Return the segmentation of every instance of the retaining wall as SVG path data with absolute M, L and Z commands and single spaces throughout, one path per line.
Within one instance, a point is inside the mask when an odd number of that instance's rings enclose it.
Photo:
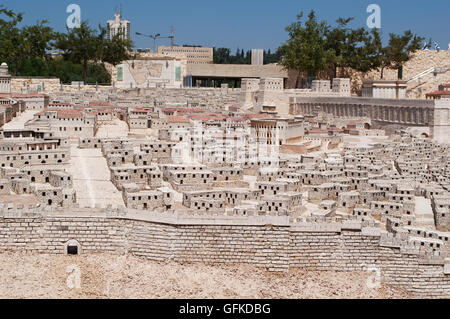
M 376 267 L 381 271 L 382 281 L 389 284 L 401 286 L 422 297 L 450 297 L 450 276 L 444 267 L 448 268 L 444 256 L 423 251 L 400 239 L 388 236 L 372 225 L 358 221 L 324 222 L 311 221 L 293 222 L 288 217 L 268 216 L 212 216 L 208 215 L 190 216 L 173 213 L 157 213 L 130 211 L 126 213 L 105 211 L 94 214 L 81 210 L 68 213 L 43 213 L 2 211 L 0 218 L 0 250 L 64 254 L 65 244 L 70 240 L 76 240 L 80 243 L 83 254 L 91 252 L 109 252 L 115 254 L 130 254 L 158 261 L 172 260 L 178 262 L 197 262 L 217 264 L 226 263 L 246 263 L 265 268 L 269 271 L 287 271 L 291 268 L 319 271 L 365 271 L 370 267 Z

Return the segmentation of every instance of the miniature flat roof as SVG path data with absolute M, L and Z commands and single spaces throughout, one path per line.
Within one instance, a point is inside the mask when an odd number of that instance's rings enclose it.
M 437 244 L 443 245 L 445 243 L 442 240 L 433 238 L 417 237 L 410 237 L 410 241 L 421 242 Z

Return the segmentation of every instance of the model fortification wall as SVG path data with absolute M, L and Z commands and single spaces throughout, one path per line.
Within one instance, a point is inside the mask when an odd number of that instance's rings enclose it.
M 447 142 L 450 131 L 450 99 L 443 97 L 432 100 L 361 97 L 351 96 L 349 79 L 314 81 L 312 89 L 286 90 L 283 78 L 247 78 L 242 80 L 242 88 L 181 88 L 147 87 L 124 89 L 80 86 L 73 92 L 48 84 L 40 86 L 41 91 L 56 89 L 51 95 L 29 94 L 33 84 L 21 83 L 22 93 L 2 98 L 0 160 L 0 251 L 52 254 L 86 254 L 106 252 L 115 255 L 132 255 L 156 261 L 209 264 L 248 264 L 273 272 L 286 272 L 297 267 L 306 271 L 367 272 L 382 283 L 400 287 L 422 297 L 450 297 L 450 147 Z
M 67 254 L 67 246 L 75 243 L 83 254 L 94 252 L 109 252 L 115 254 L 130 254 L 157 261 L 195 262 L 219 264 L 246 263 L 265 268 L 269 271 L 286 271 L 290 268 L 300 268 L 315 271 L 362 271 L 379 270 L 382 282 L 402 287 L 422 297 L 449 297 L 450 287 L 449 260 L 445 260 L 445 253 L 416 241 L 408 240 L 406 235 L 382 232 L 378 225 L 351 217 L 345 220 L 320 218 L 292 219 L 286 216 L 202 215 L 187 215 L 174 212 L 159 213 L 109 208 L 75 208 L 68 210 L 56 210 L 8 206 L 0 208 L 0 246 L 2 250 L 60 254 Z

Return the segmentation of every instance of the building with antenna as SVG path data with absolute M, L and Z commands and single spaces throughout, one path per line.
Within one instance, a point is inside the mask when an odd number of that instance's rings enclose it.
M 119 13 L 116 8 L 114 20 L 108 20 L 107 22 L 108 36 L 110 40 L 117 34 L 121 34 L 121 38 L 124 39 L 131 39 L 131 22 L 122 18 L 122 6 Z
M 158 53 L 160 54 L 177 58 L 184 58 L 187 60 L 187 64 L 213 64 L 213 48 L 209 47 L 193 46 L 158 46 Z

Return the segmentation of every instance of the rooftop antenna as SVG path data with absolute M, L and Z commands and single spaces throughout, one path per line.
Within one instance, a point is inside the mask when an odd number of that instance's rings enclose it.
M 175 34 L 175 30 L 173 26 L 171 26 L 170 29 L 170 33 L 171 33 L 170 37 L 171 43 L 171 47 L 173 47 L 175 45 L 174 40 Z
M 122 13 L 122 4 L 120 4 L 120 18 L 122 19 L 123 18 Z

